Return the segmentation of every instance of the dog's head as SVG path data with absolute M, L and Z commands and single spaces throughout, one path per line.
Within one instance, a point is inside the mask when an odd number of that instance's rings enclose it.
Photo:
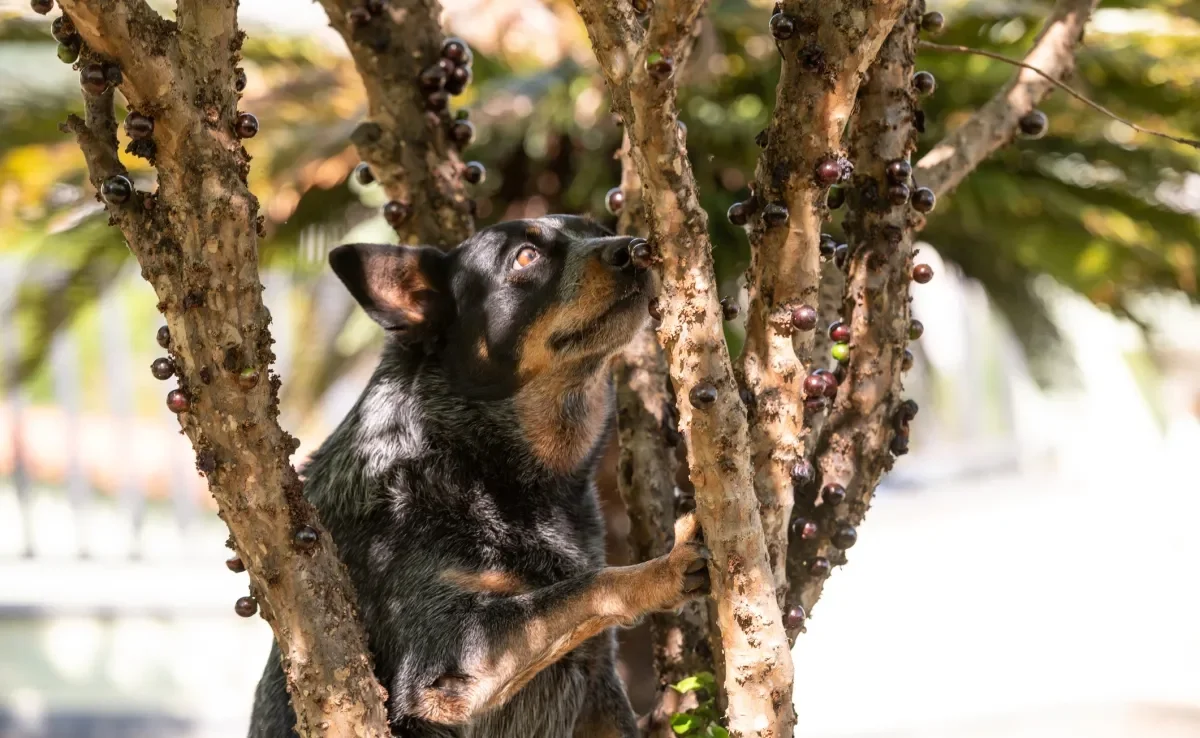
M 542 414 L 566 402 L 568 414 L 578 415 L 576 404 L 595 405 L 607 360 L 624 347 L 647 318 L 653 282 L 644 260 L 648 249 L 642 239 L 616 235 L 588 219 L 570 216 L 550 216 L 530 220 L 508 221 L 480 231 L 447 254 L 427 247 L 356 244 L 339 246 L 329 254 L 332 267 L 367 313 L 388 331 L 397 343 L 441 357 L 438 363 L 458 393 L 487 400 L 513 397 L 519 406 L 540 404 Z

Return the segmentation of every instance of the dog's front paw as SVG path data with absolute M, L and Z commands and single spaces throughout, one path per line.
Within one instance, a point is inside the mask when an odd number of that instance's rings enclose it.
M 710 589 L 710 577 L 707 565 L 712 556 L 702 541 L 702 531 L 694 513 L 687 513 L 678 519 L 675 524 L 674 544 L 671 551 L 661 559 L 669 572 L 672 584 L 668 590 L 670 594 L 659 609 L 669 610 L 678 607 L 692 597 L 707 594 Z

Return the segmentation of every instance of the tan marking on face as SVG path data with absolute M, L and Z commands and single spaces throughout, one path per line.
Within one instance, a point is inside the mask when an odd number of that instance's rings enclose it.
M 601 360 L 596 371 L 586 374 L 580 371 L 578 360 L 551 349 L 550 340 L 555 335 L 584 329 L 610 308 L 616 298 L 616 283 L 609 271 L 596 259 L 589 259 L 576 298 L 570 302 L 553 305 L 542 314 L 526 332 L 522 340 L 518 363 L 518 376 L 521 386 L 515 397 L 518 420 L 536 458 L 556 472 L 568 472 L 574 470 L 599 439 L 607 417 L 608 405 L 607 363 Z M 565 407 L 569 403 L 582 410 L 582 421 L 578 415 L 566 416 Z M 589 355 L 586 346 L 581 356 Z
M 450 569 L 442 573 L 441 578 L 457 587 L 470 592 L 503 595 L 509 595 L 527 592 L 529 588 L 519 577 L 512 573 L 499 570 L 470 571 L 455 569 Z

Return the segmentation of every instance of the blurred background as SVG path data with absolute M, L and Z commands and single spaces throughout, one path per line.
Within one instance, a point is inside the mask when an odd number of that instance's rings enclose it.
M 1134 132 L 1059 94 L 1046 103 L 1051 132 L 1001 151 L 939 205 L 922 236 L 921 256 L 939 275 L 930 285 L 914 285 L 915 313 L 927 325 L 907 387 L 921 405 L 911 448 L 881 489 L 849 567 L 834 576 L 796 649 L 799 735 L 936 738 L 1200 736 L 1200 535 L 1200 309 L 1200 153 Z M 0 635 L 0 738 L 223 737 L 242 735 L 271 636 L 265 622 L 232 613 L 246 580 L 224 569 L 226 533 L 148 364 L 157 356 L 155 298 L 86 181 L 82 157 L 56 124 L 82 108 L 75 71 L 57 61 L 47 18 L 32 14 L 24 0 L 0 0 Z M 284 384 L 283 424 L 302 439 L 300 460 L 333 428 L 366 382 L 382 338 L 324 266 L 326 252 L 344 239 L 389 240 L 380 190 L 346 179 L 357 160 L 346 139 L 363 115 L 362 89 L 340 40 L 310 0 L 246 0 L 242 7 L 248 85 L 242 107 L 260 117 L 251 181 L 268 220 L 261 265 Z M 477 194 L 482 223 L 552 212 L 590 212 L 605 220 L 604 193 L 618 183 L 618 135 L 581 25 L 570 3 L 554 0 L 443 0 L 447 27 L 475 48 L 475 82 L 456 103 L 469 109 L 480 135 L 467 153 L 490 172 Z M 770 0 L 714 0 L 688 74 L 681 107 L 725 293 L 733 293 L 748 259 L 745 236 L 721 215 L 745 190 L 772 103 L 779 59 L 766 29 Z M 1124 116 L 1176 134 L 1200 136 L 1200 1 L 1103 2 L 1080 52 L 1079 88 Z M 940 41 L 975 45 L 1020 57 L 1034 38 L 1048 2 L 930 2 L 949 19 Z M 918 64 L 937 75 L 922 152 L 1008 80 L 1012 69 L 984 58 L 923 53 Z M 651 691 L 643 633 L 630 631 L 623 669 L 635 702 L 644 707 Z M 614 563 L 623 562 L 623 513 L 609 477 L 603 481 Z M 139 186 L 152 187 L 153 172 L 130 158 Z

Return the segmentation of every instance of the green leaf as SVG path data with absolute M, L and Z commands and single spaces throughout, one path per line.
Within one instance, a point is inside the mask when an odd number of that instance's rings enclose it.
M 714 723 L 708 726 L 706 734 L 710 738 L 729 738 L 729 732 L 723 727 Z
M 707 689 L 711 691 L 715 685 L 715 678 L 711 673 L 705 672 L 684 678 L 672 687 L 677 691 L 685 694 L 700 689 Z
M 692 715 L 685 713 L 677 713 L 671 717 L 670 723 L 673 731 L 679 735 L 687 735 L 699 727 L 697 719 Z

